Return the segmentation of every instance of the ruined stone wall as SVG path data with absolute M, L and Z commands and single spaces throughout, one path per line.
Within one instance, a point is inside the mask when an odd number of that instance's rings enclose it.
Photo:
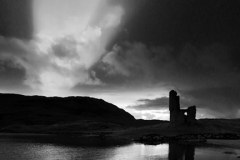
M 185 112 L 185 110 L 180 110 L 177 117 L 177 122 L 176 120 L 175 124 L 185 124 L 186 122 L 186 115 L 184 114 Z
M 169 93 L 169 101 L 170 119 L 170 123 L 173 124 L 195 124 L 196 122 L 196 106 L 192 106 L 185 110 L 182 109 L 181 111 L 180 106 L 180 100 L 179 96 L 178 96 L 176 91 L 172 90 Z M 187 115 L 184 114 L 187 113 Z
M 177 123 L 178 119 L 178 117 L 179 111 L 170 111 L 170 122 L 174 124 Z
M 189 124 L 195 124 L 196 122 L 196 117 L 195 119 L 196 115 L 196 106 L 190 106 L 192 107 L 188 107 L 187 112 L 187 119 L 186 123 Z

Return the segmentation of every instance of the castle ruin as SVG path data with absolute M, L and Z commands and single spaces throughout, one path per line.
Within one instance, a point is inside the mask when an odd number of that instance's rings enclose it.
M 173 124 L 189 124 L 191 125 L 196 123 L 196 106 L 192 106 L 187 108 L 188 109 L 180 109 L 180 98 L 176 91 L 172 90 L 169 93 L 169 101 L 170 119 L 170 123 Z

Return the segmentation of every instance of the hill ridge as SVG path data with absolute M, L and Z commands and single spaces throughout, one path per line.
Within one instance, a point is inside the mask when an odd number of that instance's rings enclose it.
M 124 110 L 120 108 L 115 105 L 100 99 L 89 97 L 74 96 L 64 97 L 48 97 L 35 95 L 29 96 L 18 94 L 6 94 L 0 93 L 0 121 L 1 119 L 0 127 L 15 124 L 38 125 L 49 125 L 58 123 L 63 122 L 70 122 L 82 120 L 94 120 L 107 122 L 112 123 L 125 124 L 132 121 L 135 121 L 135 118 L 130 114 Z

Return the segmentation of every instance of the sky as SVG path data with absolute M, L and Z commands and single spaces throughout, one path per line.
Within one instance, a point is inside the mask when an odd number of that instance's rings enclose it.
M 240 0 L 234 0 L 135 0 L 6 0 L 0 0 L 0 93 L 14 93 L 28 95 L 61 96 L 89 96 L 103 99 L 120 107 L 132 114 L 135 118 L 169 120 L 168 95 L 170 90 L 176 90 L 180 96 L 181 109 L 194 105 L 197 107 L 197 118 L 240 118 L 240 9 Z

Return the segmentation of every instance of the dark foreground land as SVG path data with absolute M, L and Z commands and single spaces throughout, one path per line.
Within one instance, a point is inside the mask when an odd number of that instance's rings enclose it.
M 0 94 L 0 98 L 1 102 L 0 107 L 0 132 L 3 134 L 15 133 L 20 134 L 58 134 L 91 135 L 99 136 L 101 138 L 116 137 L 150 144 L 161 143 L 168 141 L 195 141 L 205 142 L 205 139 L 216 139 L 211 141 L 211 143 L 220 144 L 224 142 L 220 140 L 236 140 L 233 142 L 240 142 L 236 139 L 240 139 L 240 119 L 199 119 L 195 125 L 172 125 L 167 121 L 153 120 L 149 121 L 145 120 L 137 120 L 130 114 L 114 105 L 104 101 L 104 100 L 87 97 L 69 97 L 63 98 L 57 97 L 27 96 L 12 94 Z M 225 141 L 224 143 L 233 144 L 231 142 Z M 239 143 L 234 143 L 240 148 Z

